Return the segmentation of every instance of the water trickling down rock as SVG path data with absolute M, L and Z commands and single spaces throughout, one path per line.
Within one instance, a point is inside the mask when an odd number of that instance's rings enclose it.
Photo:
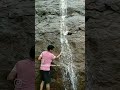
M 66 0 L 66 7 L 63 7 L 67 10 L 63 11 L 66 16 L 61 13 L 62 7 L 61 9 L 61 4 L 60 0 L 36 0 L 36 20 L 35 18 L 36 25 L 36 29 L 35 33 L 36 33 L 35 37 L 36 43 L 36 57 L 44 50 L 46 49 L 47 45 L 52 44 L 56 47 L 55 50 L 56 53 L 57 51 L 57 55 L 61 50 L 63 52 L 62 57 L 58 60 L 54 61 L 54 63 L 60 65 L 60 67 L 52 67 L 52 77 L 51 88 L 55 90 L 65 90 L 65 85 L 66 85 L 66 90 L 84 90 L 84 76 L 85 70 L 84 72 L 85 62 L 85 16 L 85 12 L 84 8 L 85 4 L 84 0 Z M 39 75 L 38 71 L 39 69 L 39 63 L 40 62 L 36 61 L 36 75 L 40 76 Z M 39 81 L 37 78 L 38 82 L 36 83 L 39 83 Z M 66 81 L 68 83 L 64 84 Z M 63 1 L 65 0 L 61 0 Z M 63 20 L 63 24 L 62 22 Z

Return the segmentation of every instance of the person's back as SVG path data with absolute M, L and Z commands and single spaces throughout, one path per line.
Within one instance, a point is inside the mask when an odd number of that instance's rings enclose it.
M 29 56 L 30 54 L 30 59 L 26 59 L 24 60 L 18 61 L 14 67 L 9 74 L 7 78 L 7 80 L 9 80 L 14 81 L 15 89 L 16 90 L 35 90 L 35 46 L 34 46 L 30 49 Z
M 17 77 L 15 81 L 16 81 L 15 86 L 15 90 L 35 90 L 35 65 L 34 61 L 27 59 L 28 60 L 23 60 L 19 61 L 16 65 L 16 69 Z
M 41 60 L 40 70 L 41 74 L 41 79 L 42 81 L 40 85 L 40 90 L 43 90 L 44 82 L 46 85 L 46 89 L 49 90 L 50 90 L 50 80 L 51 82 L 50 77 L 50 68 L 52 60 L 53 60 L 60 57 L 61 53 L 57 56 L 56 57 L 53 53 L 54 46 L 53 45 L 49 45 L 47 48 L 47 51 L 43 51 L 38 58 L 38 60 Z
M 49 71 L 50 69 L 51 63 L 52 61 L 55 57 L 51 52 L 47 51 L 43 51 L 41 55 L 42 57 L 40 70 Z

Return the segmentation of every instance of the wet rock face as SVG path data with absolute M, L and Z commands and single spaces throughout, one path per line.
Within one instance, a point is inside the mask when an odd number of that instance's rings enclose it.
M 55 47 L 55 52 L 59 53 L 61 49 L 60 36 L 60 27 L 61 15 L 60 4 L 60 0 L 36 0 L 36 15 L 35 20 L 36 24 L 35 29 L 36 27 L 35 34 L 36 53 L 36 57 L 44 50 L 46 50 L 46 48 L 49 44 L 53 44 Z M 85 10 L 84 4 L 85 6 L 85 1 L 83 0 L 67 0 L 67 11 L 66 24 L 68 27 L 69 32 L 68 33 L 67 38 L 70 45 L 71 50 L 72 50 L 74 61 L 75 66 L 76 66 L 75 70 L 77 71 L 78 83 L 78 90 L 80 90 L 80 87 L 84 89 L 84 85 L 83 87 L 84 81 L 84 77 L 85 59 L 85 12 L 84 8 Z M 55 81 L 54 84 L 60 81 L 56 81 L 58 80 L 62 81 L 62 78 L 58 76 L 58 79 L 52 78 L 56 80 Z M 36 61 L 36 67 L 39 67 L 39 64 L 37 64 L 38 62 Z M 62 82 L 59 84 L 62 89 Z M 60 71 L 59 70 L 55 72 L 52 73 L 56 73 Z M 59 63 L 59 60 L 54 63 Z M 57 66 L 55 69 L 59 69 Z M 55 74 L 54 76 L 56 76 Z M 56 89 L 58 90 L 58 88 Z
M 120 39 L 120 30 L 119 26 L 120 18 L 120 0 L 86 0 L 86 68 L 87 82 L 86 90 L 119 90 L 120 88 L 120 70 L 119 65 L 120 67 L 119 58 L 120 58 L 119 53 L 120 43 L 119 45 Z
M 34 3 L 32 6 L 31 2 L 32 4 L 31 0 L 25 0 L 27 1 L 19 0 L 14 0 L 14 3 L 13 0 L 1 0 L 0 3 L 0 38 L 0 90 L 13 90 L 13 84 L 8 82 L 7 80 L 7 76 L 8 74 L 11 70 L 17 61 L 18 61 L 27 57 L 29 57 L 29 51 L 32 45 L 34 45 L 34 7 L 33 9 Z

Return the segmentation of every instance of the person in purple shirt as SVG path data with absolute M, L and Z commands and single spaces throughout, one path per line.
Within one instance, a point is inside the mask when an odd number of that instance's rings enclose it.
M 7 80 L 14 80 L 15 90 L 35 90 L 35 46 L 33 46 L 30 51 L 29 54 L 30 54 L 30 58 L 28 59 L 22 60 L 17 62 L 13 69 L 12 70 L 9 74 L 7 78 Z
M 49 45 L 47 48 L 47 51 L 43 51 L 40 55 L 38 59 L 39 60 L 41 60 L 40 70 L 41 74 L 42 81 L 40 85 L 40 90 L 44 90 L 43 89 L 44 84 L 46 84 L 46 89 L 49 90 L 50 90 L 50 70 L 51 62 L 55 59 L 60 57 L 61 56 L 61 52 L 58 56 L 55 56 L 53 53 L 54 46 L 53 45 Z

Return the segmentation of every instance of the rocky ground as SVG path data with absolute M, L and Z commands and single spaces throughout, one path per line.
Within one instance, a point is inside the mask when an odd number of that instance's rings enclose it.
M 60 7 L 60 0 L 36 0 L 36 17 L 35 21 L 36 26 L 34 27 L 36 28 L 35 32 L 36 56 L 36 57 L 44 50 L 46 49 L 47 45 L 52 44 L 55 46 L 55 52 L 59 53 L 61 49 L 60 46 L 60 22 L 61 18 Z M 66 3 L 68 3 L 67 12 L 66 24 L 70 33 L 67 37 L 74 57 L 74 63 L 76 67 L 77 74 L 78 80 L 78 90 L 84 90 L 85 78 L 85 9 L 84 11 L 85 7 L 84 4 L 85 4 L 84 0 L 70 0 Z M 53 74 L 52 80 L 52 84 L 53 84 L 51 88 L 55 88 L 52 90 L 63 90 L 63 86 L 62 79 L 60 71 L 60 67 L 54 67 L 53 70 L 54 76 Z M 36 62 L 36 72 L 38 76 L 38 74 L 39 63 L 37 60 Z M 38 77 L 37 79 L 36 77 L 37 81 L 36 83 L 39 83 Z M 59 60 L 56 62 L 59 63 Z M 59 72 L 60 74 L 58 74 Z

